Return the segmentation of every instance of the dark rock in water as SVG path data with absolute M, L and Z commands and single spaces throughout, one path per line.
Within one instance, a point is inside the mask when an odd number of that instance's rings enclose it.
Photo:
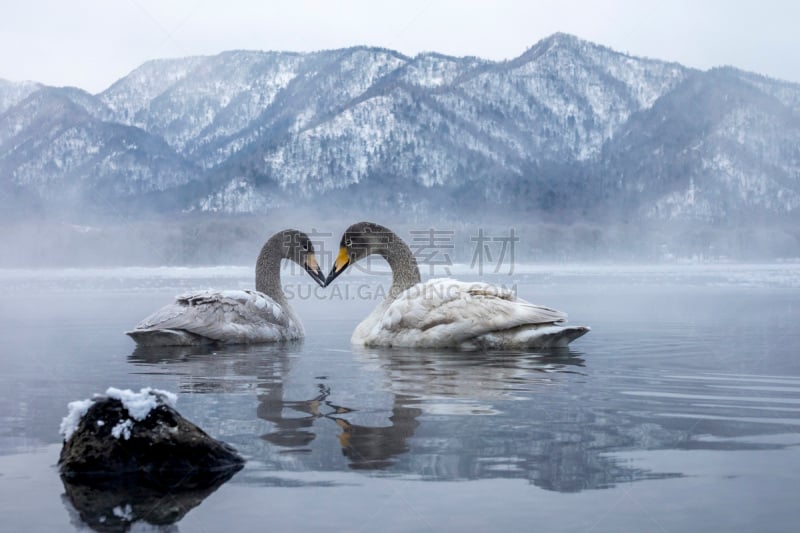
M 218 472 L 218 475 L 207 487 L 183 490 L 165 490 L 138 484 L 124 477 L 99 480 L 92 484 L 74 483 L 62 476 L 65 493 L 62 497 L 64 504 L 71 516 L 71 521 L 77 530 L 87 526 L 96 531 L 109 532 L 121 532 L 128 531 L 135 525 L 148 524 L 154 526 L 167 526 L 177 522 L 235 474 L 238 468 L 230 468 Z
M 131 483 L 167 490 L 183 490 L 210 487 L 230 471 L 234 472 L 242 467 L 244 460 L 230 445 L 212 438 L 201 429 L 181 416 L 174 408 L 175 396 L 170 393 L 147 388 L 138 393 L 109 388 L 104 395 L 96 395 L 94 399 L 71 403 L 69 415 L 62 421 L 61 430 L 65 437 L 59 460 L 60 473 L 70 483 L 94 483 L 105 482 L 111 478 Z

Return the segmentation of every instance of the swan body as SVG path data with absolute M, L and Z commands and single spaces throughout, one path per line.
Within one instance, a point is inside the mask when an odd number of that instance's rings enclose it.
M 590 328 L 583 326 L 565 326 L 566 314 L 556 310 L 534 304 L 519 298 L 510 290 L 484 282 L 465 282 L 447 278 L 432 279 L 421 283 L 416 261 L 407 245 L 387 228 L 363 221 L 346 230 L 336 262 L 326 281 L 326 286 L 350 264 L 372 253 L 382 255 L 392 267 L 393 281 L 388 295 L 354 331 L 350 341 L 356 345 L 425 348 L 455 348 L 468 350 L 491 349 L 514 349 L 563 347 L 588 332 Z
M 367 346 L 385 346 L 425 348 L 452 347 L 463 349 L 508 349 L 532 347 L 562 347 L 589 330 L 584 327 L 567 327 L 559 325 L 567 319 L 566 314 L 516 298 L 512 291 L 483 282 L 465 282 L 447 278 L 439 278 L 416 284 L 403 291 L 394 299 L 378 306 L 355 330 L 351 338 L 351 343 Z
M 304 331 L 301 323 L 290 309 L 285 309 L 266 294 L 250 290 L 216 290 L 210 289 L 178 295 L 175 302 L 160 309 L 140 322 L 135 329 L 126 333 L 143 346 L 164 345 L 180 346 L 215 343 L 213 342 L 244 344 L 286 341 L 303 337 Z
M 182 346 L 218 343 L 223 344 L 243 344 L 277 342 L 303 338 L 304 332 L 301 322 L 294 313 L 286 299 L 280 284 L 280 262 L 283 257 L 301 264 L 318 283 L 323 284 L 325 279 L 315 259 L 313 247 L 305 234 L 296 230 L 285 230 L 274 235 L 263 247 L 256 265 L 256 290 L 202 290 L 179 295 L 174 302 L 163 307 L 140 322 L 133 330 L 125 332 L 141 346 Z

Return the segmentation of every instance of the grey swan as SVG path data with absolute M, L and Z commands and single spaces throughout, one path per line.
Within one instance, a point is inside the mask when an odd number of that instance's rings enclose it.
M 255 290 L 202 290 L 179 295 L 174 302 L 165 306 L 143 320 L 132 330 L 125 332 L 141 346 L 181 346 L 217 343 L 229 344 L 270 343 L 302 338 L 304 331 L 302 324 L 293 311 L 282 289 L 280 276 L 281 260 L 287 259 L 300 265 L 320 286 L 324 286 L 325 278 L 317 262 L 313 245 L 305 233 L 290 228 L 274 234 L 263 246 L 257 259 L 255 270 Z

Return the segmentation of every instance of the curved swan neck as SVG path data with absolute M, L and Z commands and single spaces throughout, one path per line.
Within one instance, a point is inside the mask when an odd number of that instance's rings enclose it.
M 262 248 L 256 262 L 255 275 L 255 286 L 256 290 L 269 296 L 278 304 L 285 305 L 287 301 L 282 288 L 280 271 L 281 265 L 281 261 L 284 255 L 284 236 L 283 232 L 279 232 L 269 239 Z
M 379 252 L 389 264 L 392 270 L 393 278 L 388 297 L 392 299 L 396 298 L 401 292 L 421 281 L 420 274 L 416 259 L 410 249 L 401 238 L 392 232 L 391 237 L 386 247 Z

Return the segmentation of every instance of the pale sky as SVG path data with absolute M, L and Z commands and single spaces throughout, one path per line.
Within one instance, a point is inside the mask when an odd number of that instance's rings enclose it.
M 52 85 L 71 85 L 98 93 L 148 59 L 216 54 L 231 49 L 306 51 L 362 45 L 379 46 L 412 55 L 426 50 L 458 56 L 470 55 L 499 60 L 516 57 L 545 36 L 560 31 L 634 55 L 667 60 L 702 69 L 726 65 L 800 83 L 800 2 L 792 0 L 684 0 L 662 1 L 640 0 L 541 0 L 529 1 L 409 0 L 390 2 L 355 0 L 212 1 L 206 0 L 5 0 L 0 21 L 0 78 L 16 81 L 33 80 Z

